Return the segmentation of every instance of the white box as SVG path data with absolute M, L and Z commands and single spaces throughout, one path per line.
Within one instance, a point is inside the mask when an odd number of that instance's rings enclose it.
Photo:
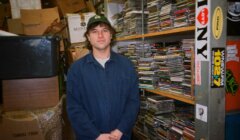
M 67 15 L 66 19 L 67 18 L 68 29 L 69 37 L 68 36 L 70 43 L 76 43 L 83 42 L 87 39 L 84 36 L 85 31 L 86 33 L 87 24 L 90 18 L 96 14 L 93 12 L 89 12 L 87 13 L 83 13 L 82 16 L 82 18 L 80 14 L 65 14 Z
M 41 2 L 41 0 L 10 0 L 11 10 L 13 20 L 14 19 L 19 18 L 21 17 L 20 13 L 20 9 L 42 9 Z

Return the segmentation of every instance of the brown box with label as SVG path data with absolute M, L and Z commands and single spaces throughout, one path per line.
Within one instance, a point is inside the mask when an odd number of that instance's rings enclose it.
M 24 112 L 21 112 L 17 113 L 8 113 L 7 115 L 3 115 L 0 120 L 1 120 L 0 125 L 0 131 L 1 131 L 0 135 L 1 139 L 8 140 L 44 140 L 44 137 L 39 127 L 38 126 L 38 122 L 36 118 L 30 113 Z
M 27 110 L 21 111 L 14 111 L 4 112 L 0 117 L 0 136 L 1 140 L 62 140 L 62 109 L 63 99 L 65 99 L 65 96 L 63 96 L 56 106 L 52 107 L 53 108 L 40 109 L 25 111 Z
M 59 99 L 59 87 L 58 76 L 52 76 L 54 77 L 44 78 L 23 79 L 5 80 L 3 80 L 2 83 L 3 105 L 3 109 L 4 111 L 23 110 L 35 109 L 51 107 L 55 106 L 58 103 Z

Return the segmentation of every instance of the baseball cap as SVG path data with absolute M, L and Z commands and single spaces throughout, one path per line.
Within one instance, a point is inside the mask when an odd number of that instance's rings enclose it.
M 87 28 L 94 23 L 98 22 L 102 22 L 107 24 L 111 26 L 111 25 L 107 18 L 103 15 L 96 15 L 92 17 L 91 17 L 88 22 L 87 27 Z

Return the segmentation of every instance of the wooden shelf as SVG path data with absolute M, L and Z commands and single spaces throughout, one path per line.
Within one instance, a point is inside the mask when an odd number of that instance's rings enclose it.
M 118 41 L 125 41 L 129 40 L 138 39 L 142 38 L 143 35 L 134 35 L 130 36 L 126 36 L 115 39 Z
M 141 35 L 136 35 L 128 36 L 120 37 L 115 40 L 119 41 L 124 41 L 128 40 L 139 39 L 144 37 L 146 38 L 151 37 L 164 35 L 173 34 L 184 32 L 196 31 L 195 30 L 195 26 L 186 26 L 188 27 L 183 27 L 175 28 L 171 29 L 158 32 L 149 33 Z
M 167 97 L 177 100 L 190 104 L 195 105 L 195 101 L 194 97 L 190 97 L 183 95 L 174 93 L 167 91 L 158 90 L 154 89 L 155 90 L 147 89 L 143 89 L 146 91 L 157 94 Z
M 179 33 L 184 32 L 195 31 L 195 26 L 186 26 L 188 27 L 183 27 L 175 28 L 171 29 L 158 32 L 148 33 L 149 34 L 144 34 L 143 37 L 152 37 L 156 36 L 165 35 Z

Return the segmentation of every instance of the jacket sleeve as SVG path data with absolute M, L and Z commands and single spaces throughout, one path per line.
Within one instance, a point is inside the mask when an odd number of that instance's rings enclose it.
M 117 128 L 118 129 L 126 135 L 130 133 L 134 125 L 139 111 L 140 105 L 140 100 L 139 96 L 140 96 L 139 92 L 138 83 L 138 78 L 135 69 L 132 67 L 130 67 L 131 75 L 130 73 L 131 81 L 131 85 L 129 87 L 129 93 L 128 97 L 123 114 L 123 115 L 119 124 Z
M 68 75 L 67 78 L 67 111 L 68 117 L 73 128 L 75 132 L 77 139 L 79 136 L 84 137 L 91 139 L 96 139 L 100 134 L 99 130 L 95 127 L 87 113 L 84 109 L 82 105 L 81 98 L 81 88 L 79 85 L 81 81 L 82 80 L 77 79 L 78 77 L 81 78 L 80 76 L 75 73 L 74 73 L 73 69 L 69 69 Z

